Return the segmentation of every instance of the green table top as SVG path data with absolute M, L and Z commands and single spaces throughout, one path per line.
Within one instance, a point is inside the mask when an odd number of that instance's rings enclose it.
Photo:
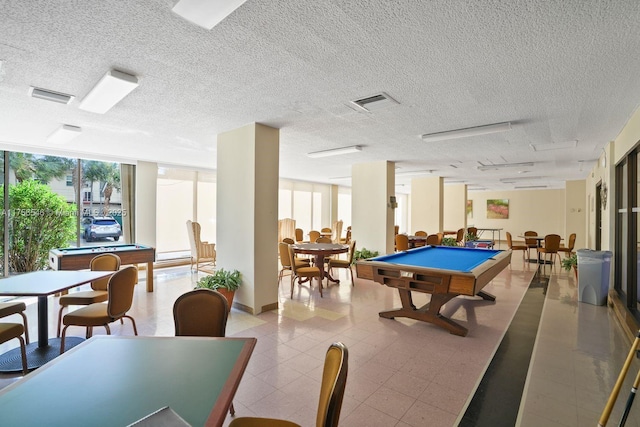
M 193 426 L 221 425 L 257 340 L 253 338 L 148 337 L 97 336 L 87 341 L 46 365 L 0 391 L 0 425 L 8 426 L 126 426 L 167 405 Z

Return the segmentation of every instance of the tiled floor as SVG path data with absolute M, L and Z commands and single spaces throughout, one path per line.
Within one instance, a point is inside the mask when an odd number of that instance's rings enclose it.
M 286 276 L 280 288 L 280 310 L 252 316 L 234 309 L 229 319 L 227 336 L 257 336 L 258 342 L 234 401 L 237 415 L 257 415 L 290 419 L 304 426 L 314 425 L 324 355 L 331 342 L 342 341 L 349 348 L 349 373 L 341 417 L 341 426 L 454 426 L 458 423 L 521 300 L 535 271 L 535 265 L 526 263 L 516 254 L 511 265 L 484 289 L 497 296 L 496 303 L 468 297 L 456 298 L 445 306 L 444 313 L 470 329 L 467 337 L 455 336 L 433 325 L 407 319 L 381 319 L 377 312 L 400 305 L 396 290 L 357 278 L 353 288 L 344 270 L 339 273 L 343 284 L 330 286 L 321 299 L 316 289 L 309 292 L 308 286 L 296 287 L 293 300 L 289 298 L 289 282 Z M 555 270 L 551 275 L 541 322 L 518 420 L 521 426 L 595 426 L 630 346 L 607 308 L 578 303 L 574 274 Z M 172 305 L 177 296 L 193 287 L 198 275 L 189 273 L 188 266 L 156 270 L 155 293 L 145 293 L 144 282 L 137 287 L 132 315 L 136 318 L 140 335 L 173 335 Z M 635 360 L 609 424 L 616 424 L 640 363 Z M 37 337 L 35 300 L 28 307 L 31 337 Z M 131 326 L 126 321 L 124 326 L 116 323 L 111 327 L 114 334 L 132 334 Z M 640 425 L 639 405 L 633 407 L 628 425 Z M 50 331 L 55 331 L 56 301 L 50 303 Z M 16 380 L 13 375 L 0 375 L 0 388 Z M 2 352 L 16 345 L 8 342 L 0 347 Z M 419 295 L 416 302 L 427 302 L 427 295 Z M 84 332 L 78 328 L 75 333 L 81 336 Z

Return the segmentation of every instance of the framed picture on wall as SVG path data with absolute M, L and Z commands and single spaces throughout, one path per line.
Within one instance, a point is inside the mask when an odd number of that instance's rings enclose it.
M 467 200 L 466 205 L 466 211 L 467 219 L 473 219 L 473 200 Z
M 487 199 L 487 219 L 509 219 L 509 199 Z

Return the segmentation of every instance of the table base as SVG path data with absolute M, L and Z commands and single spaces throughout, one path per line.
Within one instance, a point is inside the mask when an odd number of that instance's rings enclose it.
M 60 338 L 51 338 L 48 340 L 49 344 L 47 347 L 38 347 L 37 341 L 26 346 L 27 364 L 29 370 L 35 369 L 45 364 L 60 355 Z M 0 373 L 11 373 L 22 372 L 22 363 L 20 347 L 18 347 L 0 355 Z M 79 337 L 70 336 L 65 338 L 65 351 L 82 343 L 86 339 Z
M 549 264 L 547 265 L 553 264 L 553 262 L 548 260 L 539 260 L 536 258 L 530 258 L 526 261 L 530 263 L 543 264 Z

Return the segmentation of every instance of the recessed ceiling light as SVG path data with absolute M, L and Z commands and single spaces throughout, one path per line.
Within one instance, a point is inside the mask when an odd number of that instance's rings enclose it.
M 243 4 L 247 0 L 179 0 L 172 9 L 172 11 L 186 20 L 206 29 L 210 30 Z
M 101 114 L 105 113 L 119 102 L 138 86 L 138 77 L 116 70 L 109 70 L 83 99 L 78 107 L 83 110 Z
M 63 124 L 63 125 L 50 134 L 46 141 L 49 143 L 56 144 L 65 143 L 69 142 L 81 134 L 82 129 L 79 127 L 71 125 Z

